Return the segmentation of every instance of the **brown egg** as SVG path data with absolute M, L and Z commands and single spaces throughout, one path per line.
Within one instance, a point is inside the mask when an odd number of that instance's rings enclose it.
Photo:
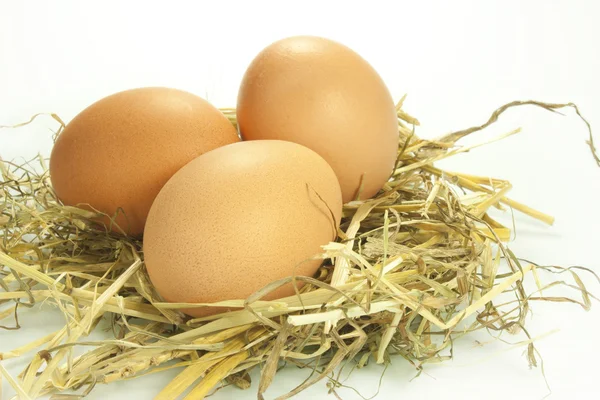
M 386 86 L 376 71 L 359 55 L 343 45 L 324 38 L 302 36 L 283 39 L 268 46 L 252 61 L 244 76 L 238 96 L 237 113 L 240 132 L 244 140 L 273 139 L 292 141 L 311 148 L 329 162 L 340 181 L 344 203 L 356 199 L 361 185 L 360 198 L 365 199 L 374 196 L 389 178 L 396 160 L 399 140 L 397 116 L 394 103 Z
M 85 109 L 70 122 L 59 136 L 52 151 L 50 162 L 51 181 L 58 197 L 67 205 L 88 206 L 112 216 L 119 211 L 116 221 L 125 232 L 134 235 L 141 234 L 152 202 L 162 187 L 173 174 L 187 163 L 203 153 L 224 145 L 239 141 L 236 130 L 222 113 L 202 98 L 180 90 L 165 88 L 140 88 L 120 92 L 102 99 Z
M 272 281 L 291 276 L 313 276 L 322 261 L 310 259 L 323 251 L 320 246 L 335 240 L 342 209 L 341 191 L 333 170 L 319 155 L 309 149 L 294 143 L 281 141 L 250 141 L 228 145 L 204 154 L 185 166 L 170 179 L 158 195 L 150 211 L 144 234 L 144 252 L 146 266 L 152 283 L 165 300 L 172 302 L 213 302 L 246 298 Z M 189 315 L 202 316 L 227 311 L 221 308 L 204 307 L 185 310 Z M 265 299 L 273 299 L 293 295 L 295 291 L 291 283 L 269 294 Z

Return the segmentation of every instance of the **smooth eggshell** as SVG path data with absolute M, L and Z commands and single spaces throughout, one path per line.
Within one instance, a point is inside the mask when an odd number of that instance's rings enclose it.
M 272 281 L 291 276 L 313 276 L 322 261 L 309 259 L 322 252 L 321 246 L 335 239 L 342 209 L 341 191 L 334 172 L 324 159 L 311 150 L 295 143 L 280 141 L 250 141 L 228 145 L 204 154 L 185 166 L 170 179 L 158 195 L 150 211 L 144 234 L 144 253 L 147 270 L 154 287 L 168 302 L 213 302 L 246 298 Z M 265 299 L 281 298 L 296 293 L 291 283 L 269 294 Z M 207 307 L 184 310 L 190 315 L 201 316 L 225 311 L 221 308 Z
M 257 55 L 246 71 L 238 94 L 237 113 L 240 132 L 244 140 L 265 139 L 276 139 L 296 142 L 310 148 L 327 160 L 334 170 L 340 182 L 344 202 L 355 200 L 362 182 L 361 199 L 370 198 L 378 192 L 391 175 L 397 156 L 399 135 L 396 109 L 390 93 L 381 78 L 371 65 L 348 47 L 333 41 L 319 37 L 299 36 L 281 40 L 270 45 Z
M 102 99 L 85 109 L 70 122 L 59 136 L 52 151 L 50 162 L 51 181 L 58 197 L 67 205 L 89 206 L 112 216 L 120 209 L 116 222 L 126 233 L 137 235 L 142 233 L 148 212 L 154 199 L 162 187 L 173 174 L 187 163 L 203 153 L 224 145 L 239 141 L 237 131 L 222 113 L 202 98 L 184 91 L 167 88 L 141 88 L 120 92 Z

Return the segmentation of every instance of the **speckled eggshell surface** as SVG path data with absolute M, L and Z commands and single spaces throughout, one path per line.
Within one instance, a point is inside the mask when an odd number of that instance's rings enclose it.
M 338 178 L 343 192 L 343 201 L 348 202 L 356 198 L 362 183 L 361 200 L 375 195 L 390 177 L 397 155 L 399 135 L 396 108 L 389 91 L 375 69 L 357 53 L 342 44 L 323 38 L 307 36 L 285 38 L 270 45 L 257 55 L 246 71 L 238 94 L 237 113 L 240 132 L 244 140 L 267 139 L 289 140 L 313 149 L 330 163 Z
M 144 253 L 147 270 L 154 287 L 168 302 L 213 302 L 245 298 L 273 281 L 290 276 L 313 276 L 323 260 L 309 260 L 322 252 L 321 246 L 335 239 L 342 209 L 341 191 L 334 172 L 324 159 L 311 150 L 295 143 L 280 141 L 250 141 L 228 145 L 204 154 L 185 166 L 170 179 L 158 195 L 150 211 L 144 234 Z M 281 298 L 295 293 L 293 286 L 289 284 L 268 295 L 265 299 Z M 207 307 L 184 310 L 190 315 L 203 316 L 227 310 Z
M 120 92 L 104 98 L 85 109 L 70 122 L 59 136 L 52 151 L 50 162 L 51 181 L 58 197 L 67 205 L 90 206 L 109 215 L 114 215 L 120 207 L 125 213 L 119 213 L 116 221 L 125 232 L 134 235 L 141 235 L 152 202 L 162 187 L 177 170 L 201 154 L 221 146 L 239 141 L 237 131 L 221 112 L 203 99 L 193 94 L 176 89 L 155 87 L 134 89 Z

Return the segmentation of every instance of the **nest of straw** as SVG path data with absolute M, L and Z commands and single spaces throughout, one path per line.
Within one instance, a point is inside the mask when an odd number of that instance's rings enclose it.
M 53 304 L 65 314 L 66 325 L 57 332 L 49 332 L 30 344 L 0 354 L 0 360 L 29 356 L 30 364 L 16 377 L 10 377 L 0 361 L 0 373 L 23 399 L 70 391 L 85 396 L 96 386 L 178 367 L 180 373 L 158 393 L 156 399 L 201 399 L 225 383 L 248 389 L 251 385 L 249 370 L 259 366 L 258 398 L 262 398 L 283 363 L 313 369 L 311 376 L 279 399 L 289 398 L 324 378 L 333 392 L 338 385 L 336 374 L 345 366 L 361 367 L 370 362 L 381 363 L 404 359 L 420 371 L 424 365 L 450 359 L 454 339 L 479 329 L 525 334 L 529 364 L 536 366 L 538 359 L 533 340 L 524 326 L 529 307 L 535 301 L 573 302 L 588 310 L 592 296 L 585 287 L 580 268 L 546 267 L 520 261 L 506 246 L 511 231 L 488 215 L 491 208 L 510 208 L 550 224 L 554 219 L 505 196 L 512 186 L 505 180 L 444 171 L 433 165 L 437 161 L 474 148 L 457 146 L 457 141 L 492 124 L 507 108 L 530 104 L 552 111 L 566 107 L 578 108 L 572 104 L 549 104 L 530 101 L 510 103 L 495 111 L 485 124 L 426 141 L 414 134 L 418 121 L 402 110 L 402 101 L 398 106 L 399 145 L 397 168 L 377 198 L 345 204 L 339 239 L 323 247 L 324 263 L 316 277 L 294 277 L 268 285 L 247 299 L 232 299 L 212 306 L 244 307 L 238 311 L 191 320 L 177 310 L 187 305 L 165 303 L 156 295 L 145 272 L 141 241 L 97 228 L 97 213 L 60 204 L 52 189 L 43 156 L 22 165 L 0 160 L 0 329 L 19 329 L 19 313 L 41 302 Z M 307 282 L 298 296 L 269 301 L 260 300 L 266 293 L 295 278 Z M 553 285 L 569 285 L 574 298 L 543 297 L 540 290 Z M 85 341 L 91 330 L 109 324 L 115 337 L 102 341 Z M 570 274 L 573 283 L 557 282 L 542 283 L 540 271 Z M 535 284 L 533 290 L 525 290 L 524 280 L 530 277 Z M 84 354 L 73 356 L 75 346 L 87 346 Z M 587 121 L 592 154 L 600 167 Z M 235 109 L 223 111 L 235 125 Z

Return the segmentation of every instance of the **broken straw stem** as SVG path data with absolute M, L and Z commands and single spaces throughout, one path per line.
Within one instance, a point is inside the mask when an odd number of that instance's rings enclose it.
M 462 175 L 463 174 L 445 171 L 433 166 L 424 166 L 423 169 L 428 172 L 440 177 L 444 176 L 456 179 L 459 185 L 473 191 L 481 191 L 493 195 L 494 191 L 482 185 L 476 183 L 466 178 Z M 500 202 L 531 217 L 550 225 L 554 223 L 554 217 L 536 210 L 516 201 L 506 197 L 501 197 Z
M 345 318 L 353 318 L 378 313 L 382 311 L 401 312 L 398 308 L 399 300 L 387 300 L 385 301 L 374 302 L 370 304 L 368 311 L 365 311 L 363 307 L 357 306 L 350 307 L 345 310 L 339 309 L 319 313 L 289 316 L 287 320 L 290 325 L 297 326 L 310 325 L 310 324 L 326 322 L 334 323 Z M 466 309 L 454 316 L 451 320 L 446 323 L 439 321 L 436 325 L 443 330 L 453 328 L 462 320 L 475 312 L 514 283 L 519 280 L 531 270 L 532 266 L 528 265 L 521 270 L 516 272 L 482 296 L 478 301 L 470 305 Z

